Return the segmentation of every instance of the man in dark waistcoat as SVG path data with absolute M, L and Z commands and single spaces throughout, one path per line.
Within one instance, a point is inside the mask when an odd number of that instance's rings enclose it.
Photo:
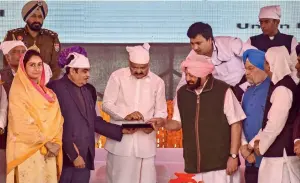
M 237 99 L 230 88 L 230 86 L 224 82 L 216 79 L 211 74 L 214 68 L 212 64 L 208 62 L 204 56 L 195 54 L 193 56 L 187 57 L 186 61 L 182 62 L 181 68 L 186 77 L 187 84 L 183 85 L 178 91 L 177 96 L 177 102 L 174 107 L 174 112 L 172 120 L 167 120 L 160 118 L 154 118 L 149 121 L 156 127 L 164 126 L 168 130 L 178 130 L 182 128 L 183 136 L 183 152 L 185 163 L 185 173 L 195 174 L 193 179 L 197 181 L 224 183 L 240 183 L 240 174 L 238 170 L 239 161 L 238 158 L 238 153 L 241 141 L 241 121 L 246 117 Z
M 299 158 L 300 158 L 300 111 L 298 111 L 297 118 L 294 125 L 294 151 Z M 298 44 L 296 48 L 297 57 L 297 61 L 298 61 L 296 65 L 297 73 L 298 78 L 300 78 L 300 44 Z M 297 101 L 299 101 L 300 93 L 300 86 L 298 83 L 297 88 Z
M 262 32 L 262 34 L 250 37 L 247 43 L 249 43 L 253 46 L 262 51 L 266 52 L 269 48 L 277 46 L 285 46 L 290 54 L 294 51 L 297 45 L 298 44 L 296 39 L 294 36 L 281 33 L 278 29 L 278 27 L 280 23 L 281 14 L 281 10 L 280 6 L 276 5 L 274 6 L 267 6 L 263 7 L 260 9 L 259 18 L 260 25 Z
M 266 102 L 263 122 L 262 127 L 258 134 L 253 138 L 249 144 L 249 149 L 254 149 L 257 156 L 262 155 L 263 157 L 259 168 L 258 183 L 295 183 L 300 182 L 300 176 L 299 172 L 300 168 L 300 160 L 294 153 L 293 131 L 293 127 L 300 104 L 297 100 L 297 87 L 291 76 L 291 71 L 288 63 L 290 58 L 290 56 L 287 50 L 283 45 L 279 47 L 272 47 L 267 51 L 265 56 L 266 60 L 264 65 L 265 71 L 271 79 L 271 82 Z
M 17 70 L 20 58 L 25 52 L 26 48 L 23 42 L 21 41 L 6 41 L 1 43 L 1 48 L 2 52 L 8 63 L 8 65 L 4 68 L 0 70 L 1 84 L 2 85 L 0 89 L 1 96 L 0 109 L 0 182 L 6 182 L 6 161 L 4 161 L 6 158 L 6 153 L 7 125 L 7 111 L 9 91 L 15 74 Z
M 247 43 L 250 44 L 260 50 L 266 52 L 269 48 L 279 46 L 285 46 L 290 54 L 294 52 L 297 45 L 298 44 L 296 38 L 292 35 L 284 34 L 280 32 L 278 28 L 280 24 L 281 13 L 281 9 L 279 5 L 274 5 L 272 6 L 266 6 L 261 8 L 260 10 L 259 17 L 260 27 L 262 31 L 262 34 L 257 35 L 253 36 L 248 39 Z M 300 82 L 296 75 L 296 70 L 294 67 L 296 63 L 292 62 L 288 64 L 294 65 L 291 68 L 292 74 L 292 78 L 296 83 Z

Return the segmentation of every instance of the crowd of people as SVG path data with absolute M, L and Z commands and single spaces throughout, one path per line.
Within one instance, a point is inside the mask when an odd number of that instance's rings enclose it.
M 294 36 L 280 33 L 278 29 L 281 16 L 280 6 L 267 6 L 260 9 L 259 18 L 262 34 L 250 37 L 247 43 L 236 37 L 224 36 L 214 37 L 211 25 L 201 22 L 194 23 L 188 28 L 187 33 L 192 49 L 181 65 L 182 77 L 177 87 L 174 102 L 174 113 L 171 120 L 167 120 L 167 110 L 164 81 L 157 75 L 149 70 L 150 55 L 148 43 L 126 48 L 128 55 L 128 67 L 119 69 L 112 73 L 107 83 L 101 109 L 110 115 L 111 119 L 109 124 L 97 114 L 97 96 L 95 87 L 88 83 L 91 67 L 86 50 L 78 45 L 61 50 L 58 34 L 42 27 L 48 12 L 48 7 L 45 1 L 33 0 L 25 4 L 22 10 L 22 17 L 26 23 L 25 27 L 8 31 L 1 47 L 4 57 L 4 65 L 0 72 L 1 77 L 0 100 L 0 183 L 89 183 L 90 171 L 94 169 L 95 145 L 95 132 L 108 137 L 104 148 L 108 151 L 106 169 L 108 183 L 156 183 L 155 155 L 156 151 L 156 130 L 162 127 L 168 130 L 183 130 L 183 154 L 186 174 L 193 174 L 193 181 L 209 183 L 240 183 L 243 177 L 247 183 L 300 183 L 300 87 L 299 83 L 300 73 L 300 48 Z M 123 124 L 151 124 L 151 127 L 124 128 Z M 245 175 L 239 172 L 240 161 L 246 161 Z M 240 153 L 244 160 L 238 159 Z M 65 75 L 60 77 L 62 69 Z

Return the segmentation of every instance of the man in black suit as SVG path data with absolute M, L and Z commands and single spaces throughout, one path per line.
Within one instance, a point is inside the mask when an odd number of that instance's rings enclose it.
M 88 58 L 81 54 L 75 52 L 71 52 L 65 65 L 66 73 L 63 78 L 50 82 L 48 85 L 56 94 L 58 98 L 64 119 L 63 134 L 63 147 L 64 157 L 62 174 L 60 179 L 60 183 L 88 183 L 90 178 L 90 170 L 94 170 L 95 144 L 95 140 L 94 131 L 114 140 L 121 141 L 123 133 L 129 132 L 124 130 L 120 126 L 105 122 L 102 118 L 96 115 L 95 106 L 95 100 L 88 84 L 90 66 Z

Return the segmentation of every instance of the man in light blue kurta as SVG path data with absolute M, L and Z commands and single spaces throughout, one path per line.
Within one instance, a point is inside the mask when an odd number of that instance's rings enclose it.
M 243 127 L 242 144 L 241 151 L 242 155 L 246 160 L 246 164 L 245 177 L 246 183 L 257 183 L 258 179 L 258 172 L 262 156 L 256 156 L 252 151 L 247 148 L 247 144 L 257 135 L 262 126 L 263 119 L 266 100 L 270 84 L 270 79 L 264 71 L 265 52 L 258 50 L 251 49 L 244 52 L 243 56 L 243 60 L 245 64 L 246 74 L 247 81 L 252 84 L 251 85 L 244 94 L 242 101 L 242 107 L 247 117 L 243 123 Z

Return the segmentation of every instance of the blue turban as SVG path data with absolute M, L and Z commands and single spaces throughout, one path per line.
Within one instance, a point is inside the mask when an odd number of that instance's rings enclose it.
M 248 58 L 248 60 L 249 60 L 251 64 L 258 68 L 262 70 L 264 70 L 265 53 L 265 52 L 259 50 L 253 49 L 250 49 L 246 50 L 243 54 L 243 58 L 244 64 Z

